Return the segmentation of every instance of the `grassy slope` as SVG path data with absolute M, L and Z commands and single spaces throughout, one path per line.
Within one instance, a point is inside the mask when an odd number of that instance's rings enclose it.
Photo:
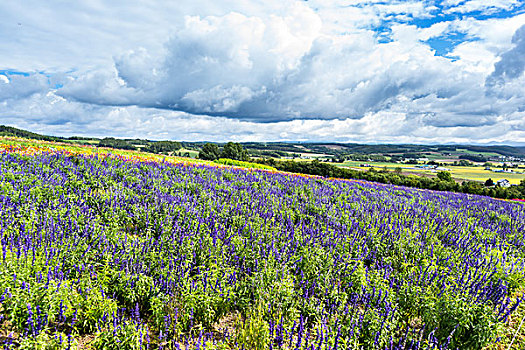
M 12 138 L 0 138 L 0 150 L 7 146 L 27 148 L 29 154 L 43 152 L 50 150 L 67 151 L 75 153 L 110 155 L 112 154 L 127 157 L 135 157 L 142 160 L 154 160 L 164 159 L 170 162 L 187 162 L 188 158 L 172 157 L 166 157 L 142 152 L 102 149 L 93 147 L 77 146 L 73 146 L 69 144 L 47 142 L 41 141 L 34 141 Z M 497 348 L 505 350 L 513 338 L 517 330 L 522 317 L 525 315 L 525 305 L 522 305 L 514 315 L 510 319 L 507 327 L 501 329 L 502 342 L 496 347 L 490 346 L 485 349 Z M 522 328 L 515 340 L 512 347 L 514 349 L 521 349 L 525 347 L 525 330 Z M 191 160 L 193 162 L 212 164 L 209 162 Z M 465 170 L 470 170 L 470 167 Z

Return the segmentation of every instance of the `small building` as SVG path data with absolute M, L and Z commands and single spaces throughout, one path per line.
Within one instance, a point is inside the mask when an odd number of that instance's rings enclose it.
M 497 181 L 497 186 L 501 187 L 505 187 L 506 188 L 511 186 L 510 182 L 506 179 L 502 179 Z

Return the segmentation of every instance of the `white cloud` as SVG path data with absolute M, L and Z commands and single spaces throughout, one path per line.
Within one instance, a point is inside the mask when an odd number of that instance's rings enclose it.
M 424 41 L 428 40 L 432 38 L 438 37 L 442 35 L 447 32 L 447 31 L 450 27 L 451 23 L 449 22 L 438 22 L 434 24 L 427 28 L 419 29 L 418 32 L 418 39 Z
M 475 117 L 476 113 L 496 115 L 498 111 L 493 108 L 479 107 L 484 104 L 473 100 L 485 100 L 482 83 L 497 58 L 494 54 L 482 62 L 476 61 L 476 57 L 483 57 L 480 44 L 472 43 L 469 60 L 467 46 L 460 47 L 452 54 L 463 55 L 465 59 L 456 62 L 434 55 L 434 51 L 421 41 L 444 34 L 452 24 L 444 21 L 423 30 L 413 25 L 399 24 L 392 26 L 392 43 L 379 44 L 371 33 L 364 32 L 333 36 L 322 33 L 319 17 L 307 7 L 298 5 L 291 10 L 295 16 L 260 18 L 233 13 L 220 17 L 187 17 L 184 26 L 166 43 L 164 59 L 155 61 L 144 49 L 121 56 L 115 61 L 116 72 L 88 74 L 65 86 L 59 93 L 74 100 L 104 105 L 134 105 L 176 110 L 193 114 L 208 114 L 262 122 L 271 122 L 295 119 L 358 119 L 381 110 L 411 113 L 430 113 L 436 116 L 426 121 L 437 126 L 447 127 L 453 125 L 454 115 L 458 125 L 484 125 L 493 121 L 491 117 Z M 491 98 L 487 103 L 496 104 Z
M 501 59 L 495 64 L 494 71 L 487 80 L 488 85 L 492 86 L 496 84 L 502 85 L 509 80 L 513 80 L 521 77 L 525 70 L 525 24 L 521 28 L 516 31 L 512 39 L 514 46 L 513 48 L 501 55 Z
M 18 74 L 8 76 L 4 75 L 0 75 L 2 83 L 0 83 L 0 102 L 3 101 L 13 99 L 20 99 L 25 98 L 35 93 L 39 92 L 46 91 L 48 87 L 47 78 L 41 74 L 31 74 L 27 76 Z
M 401 112 L 386 112 L 368 113 L 362 119 L 330 120 L 298 120 L 260 124 L 253 122 L 217 117 L 194 115 L 179 112 L 131 107 L 92 106 L 60 99 L 52 94 L 46 95 L 37 94 L 19 103 L 17 110 L 19 114 L 6 114 L 5 110 L 0 110 L 0 118 L 8 124 L 47 134 L 93 136 L 103 137 L 109 135 L 120 137 L 159 139 L 170 139 L 192 141 L 277 141 L 286 140 L 351 142 L 442 143 L 468 143 L 473 141 L 471 134 L 475 133 L 478 137 L 477 142 L 525 142 L 525 112 L 514 113 L 505 118 L 500 118 L 497 123 L 484 125 L 442 127 L 428 122 L 429 115 L 422 114 L 414 115 Z M 30 111 L 34 112 L 34 118 L 19 117 Z M 49 107 L 49 101 L 54 101 L 55 106 Z M 71 118 L 74 114 L 79 118 Z
M 455 0 L 447 1 L 446 0 L 445 4 L 451 7 L 445 12 L 450 13 L 467 13 L 477 11 L 482 11 L 486 14 L 502 10 L 510 10 L 519 5 L 523 3 L 519 0 L 489 0 L 491 1 L 483 0 L 470 0 L 465 2 Z
M 512 17 L 506 18 L 494 18 L 483 20 L 476 19 L 469 17 L 459 20 L 455 20 L 451 25 L 451 30 L 455 30 L 467 34 L 469 39 L 479 39 L 478 45 L 483 45 L 488 49 L 495 54 L 499 54 L 509 49 L 512 45 L 511 41 L 515 31 L 525 24 L 525 12 Z
M 2 2 L 0 10 L 8 20 L 0 22 L 0 35 L 8 41 L 0 49 L 0 88 L 1 120 L 40 131 L 157 138 L 163 134 L 176 139 L 211 140 L 264 140 L 293 139 L 383 142 L 440 142 L 470 139 L 497 141 L 512 136 L 514 141 L 524 142 L 522 112 L 525 97 L 523 76 L 513 72 L 522 71 L 521 39 L 512 43 L 512 36 L 525 22 L 525 13 L 507 18 L 477 19 L 467 16 L 421 28 L 411 18 L 425 19 L 435 15 L 438 10 L 431 1 L 314 0 L 306 2 L 292 0 L 256 2 L 244 0 L 159 2 L 140 2 L 135 7 L 122 0 L 106 3 L 94 1 L 49 6 L 35 0 L 24 2 Z M 517 1 L 482 2 L 449 0 L 444 3 L 452 14 L 474 9 L 488 11 L 513 8 Z M 466 34 L 466 40 L 455 47 L 447 57 L 439 57 L 425 41 L 458 32 Z M 385 31 L 389 43 L 378 42 L 378 31 Z M 9 70 L 36 72 L 26 76 L 9 74 Z M 490 75 L 504 83 L 484 84 Z

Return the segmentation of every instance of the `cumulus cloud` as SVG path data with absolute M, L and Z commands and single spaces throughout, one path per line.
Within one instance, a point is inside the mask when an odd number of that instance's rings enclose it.
M 10 74 L 4 75 L 0 75 L 0 102 L 12 99 L 23 99 L 35 93 L 47 90 L 48 86 L 47 78 L 41 74 Z
M 278 118 L 282 113 L 271 106 L 273 100 L 278 99 L 279 89 L 300 65 L 303 58 L 309 51 L 314 41 L 320 36 L 321 20 L 308 6 L 295 3 L 285 16 L 272 15 L 267 18 L 250 17 L 237 13 L 231 13 L 221 17 L 187 17 L 183 28 L 166 43 L 166 54 L 162 62 L 154 62 L 145 50 L 129 53 L 118 57 L 115 62 L 116 71 L 110 76 L 98 73 L 81 77 L 61 90 L 61 94 L 79 101 L 119 105 L 128 103 L 197 113 L 236 115 L 252 118 L 276 113 Z M 253 104 L 259 104 L 262 109 L 258 112 L 253 111 Z
M 513 47 L 507 51 L 503 53 L 494 65 L 493 71 L 487 78 L 485 82 L 486 95 L 485 99 L 495 101 L 495 105 L 500 115 L 512 115 L 515 113 L 521 113 L 525 111 L 525 96 L 523 88 L 525 85 L 525 25 L 516 31 L 512 39 Z
M 514 46 L 513 48 L 501 55 L 501 59 L 495 64 L 493 73 L 487 78 L 487 84 L 491 86 L 498 83 L 502 83 L 506 80 L 511 80 L 520 77 L 525 70 L 525 24 L 515 32 L 515 33 L 512 39 Z
M 520 5 L 522 1 L 518 0 L 493 0 L 489 1 L 483 0 L 470 0 L 466 1 L 452 0 L 448 0 L 443 3 L 447 6 L 451 6 L 444 12 L 449 13 L 467 13 L 475 11 L 484 11 L 485 14 L 487 14 L 503 10 L 510 10 Z
M 473 127 L 464 125 L 451 125 L 444 127 L 429 122 L 434 116 L 427 113 L 409 114 L 402 112 L 387 112 L 367 113 L 362 119 L 328 120 L 300 120 L 266 123 L 259 123 L 228 118 L 196 115 L 173 111 L 142 108 L 133 106 L 125 107 L 97 106 L 67 101 L 51 93 L 46 95 L 36 94 L 21 101 L 10 101 L 10 107 L 16 108 L 17 114 L 9 113 L 4 109 L 0 109 L 0 117 L 3 122 L 42 133 L 69 136 L 75 135 L 104 137 L 109 135 L 130 138 L 169 139 L 193 141 L 219 141 L 231 140 L 240 142 L 249 141 L 300 141 L 412 143 L 442 143 L 446 142 L 471 143 L 473 131 L 484 142 L 518 142 L 525 139 L 525 112 L 516 112 L 504 118 L 499 118 L 498 123 Z M 34 112 L 33 117 L 27 118 L 28 112 Z
M 413 25 L 399 24 L 392 27 L 393 42 L 380 44 L 371 32 L 333 36 L 322 33 L 322 19 L 310 8 L 302 4 L 294 4 L 287 17 L 272 15 L 268 18 L 250 17 L 237 13 L 231 13 L 221 17 L 187 17 L 184 26 L 165 44 L 165 54 L 162 60 L 152 58 L 145 49 L 129 52 L 116 58 L 114 71 L 92 73 L 82 76 L 59 90 L 60 95 L 77 101 L 116 106 L 134 105 L 174 110 L 194 114 L 206 114 L 262 122 L 271 122 L 298 119 L 358 119 L 370 112 L 403 109 L 410 112 L 419 107 L 420 96 L 452 94 L 451 81 L 463 86 L 471 85 L 477 78 L 458 69 L 457 65 L 448 59 L 438 56 L 422 41 L 441 34 L 449 27 L 448 23 L 438 24 L 422 30 Z M 437 113 L 447 109 L 451 99 L 436 98 L 428 108 Z M 474 108 L 471 112 L 475 113 L 480 109 Z
M 1 3 L 0 11 L 22 22 L 21 27 L 6 20 L 0 24 L 0 36 L 13 39 L 0 50 L 4 66 L 0 66 L 0 116 L 3 120 L 38 131 L 103 135 L 201 140 L 321 140 L 387 142 L 459 142 L 468 138 L 498 141 L 508 136 L 525 142 L 523 132 L 524 80 L 523 52 L 525 15 L 517 13 L 506 18 L 478 18 L 471 12 L 510 10 L 518 6 L 515 0 L 484 2 L 474 0 L 416 1 L 311 0 L 307 2 L 293 0 L 256 2 L 241 0 L 234 1 L 182 0 L 176 4 L 145 2 L 131 9 L 124 0 L 115 0 L 111 6 L 91 1 L 67 5 L 67 11 L 48 11 L 42 20 L 19 3 Z M 446 57 L 439 56 L 427 41 L 432 39 L 445 40 L 452 33 L 460 33 L 464 41 L 451 47 Z M 21 75 L 5 73 L 12 68 L 36 73 Z M 44 10 L 38 1 L 28 0 L 32 7 Z

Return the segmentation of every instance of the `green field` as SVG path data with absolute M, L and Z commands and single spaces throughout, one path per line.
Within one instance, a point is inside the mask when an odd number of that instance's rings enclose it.
M 181 148 L 181 149 L 174 153 L 174 155 L 177 155 L 182 156 L 186 153 L 189 153 L 190 157 L 193 158 L 198 158 L 199 152 L 194 150 L 187 149 Z
M 501 154 L 493 152 L 477 152 L 465 149 L 456 149 L 456 151 L 454 152 L 450 152 L 453 154 L 457 153 L 462 154 L 481 155 L 487 157 L 497 157 L 501 155 Z
M 487 170 L 482 167 L 472 167 L 450 166 L 451 173 L 454 178 L 466 179 L 467 180 L 484 181 L 490 178 L 494 180 L 507 179 L 512 184 L 519 184 L 521 180 L 525 179 L 525 174 L 509 173 L 497 173 Z M 522 171 L 525 169 L 516 169 Z
M 512 184 L 519 184 L 521 180 L 525 179 L 525 174 L 511 173 L 498 173 L 487 170 L 481 166 L 471 166 L 473 167 L 447 165 L 446 168 L 450 169 L 450 172 L 454 179 L 460 181 L 465 180 L 480 181 L 484 181 L 490 178 L 496 181 L 502 179 L 507 179 Z M 416 165 L 412 164 L 406 164 L 382 162 L 370 162 L 346 161 L 343 163 L 332 163 L 338 166 L 348 167 L 358 169 L 365 171 L 371 168 L 369 167 L 362 167 L 361 164 L 368 164 L 378 170 L 386 167 L 390 172 L 397 168 L 401 168 L 403 173 L 409 173 L 423 175 L 435 175 L 436 171 L 418 168 L 415 168 Z M 524 171 L 525 169 L 519 167 L 518 171 Z

